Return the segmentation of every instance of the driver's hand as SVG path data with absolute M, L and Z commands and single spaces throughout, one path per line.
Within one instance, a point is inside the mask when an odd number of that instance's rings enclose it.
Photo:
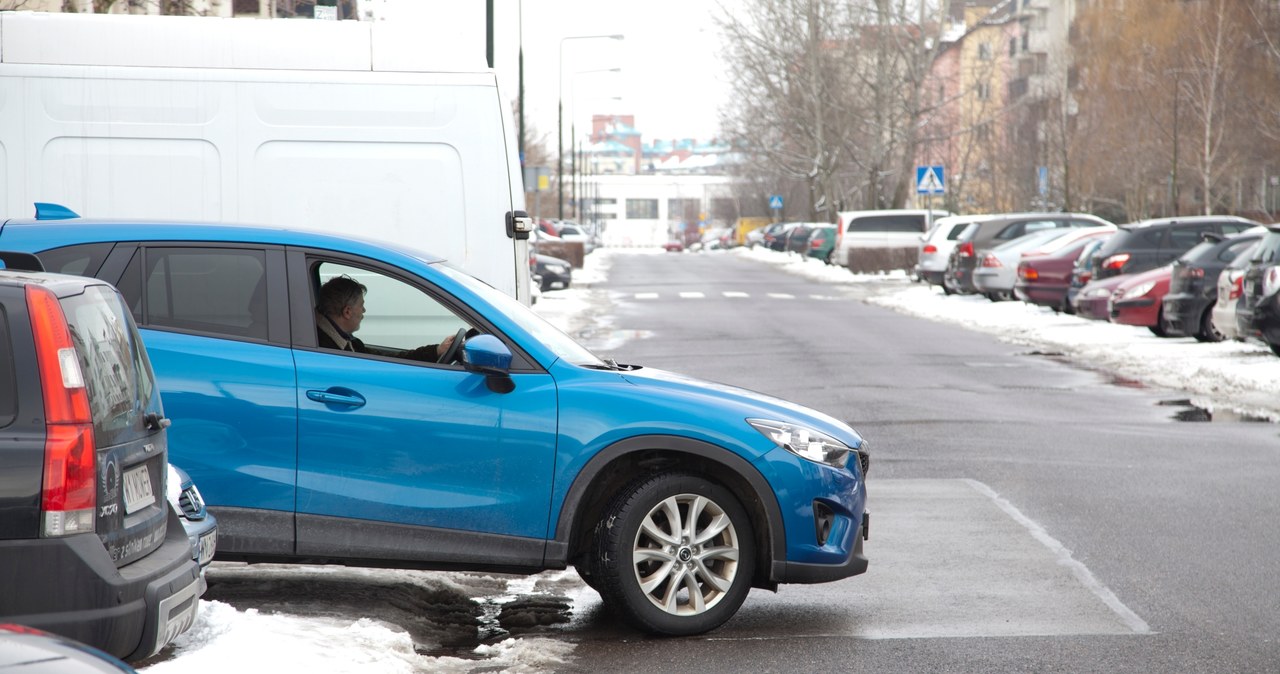
M 446 353 L 451 346 L 455 336 L 451 334 L 442 341 L 437 347 L 438 353 L 442 354 Z

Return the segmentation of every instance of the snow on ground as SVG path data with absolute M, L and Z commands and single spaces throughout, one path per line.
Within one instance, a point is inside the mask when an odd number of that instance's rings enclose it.
M 993 303 L 982 297 L 945 296 L 937 289 L 913 282 L 905 274 L 855 275 L 843 268 L 763 249 L 683 254 L 732 254 L 779 266 L 781 270 L 833 285 L 841 285 L 870 302 L 901 312 L 992 334 L 1011 343 L 1062 354 L 1077 363 L 1149 385 L 1189 391 L 1200 407 L 1225 409 L 1280 422 L 1280 360 L 1264 346 L 1234 342 L 1204 345 L 1190 338 L 1161 339 L 1142 328 L 1090 321 L 1017 302 Z M 478 646 L 468 658 L 416 654 L 412 637 L 401 628 L 375 619 L 301 616 L 239 609 L 221 601 L 202 601 L 196 626 L 177 639 L 167 659 L 138 669 L 146 674 L 203 674 L 268 671 L 311 671 L 329 674 L 364 672 L 398 673 L 486 671 L 520 673 L 552 670 L 572 660 L 573 645 L 544 637 L 516 637 Z M 597 313 L 603 291 L 593 287 L 605 280 L 614 255 L 663 254 L 660 250 L 601 249 L 586 257 L 585 269 L 575 270 L 572 288 L 544 293 L 533 309 L 571 335 L 604 331 L 608 318 Z M 314 573 L 396 577 L 415 572 L 319 568 Z M 571 572 L 504 580 L 511 595 L 532 593 L 536 579 Z M 579 583 L 581 590 L 571 597 L 576 614 L 598 601 L 598 597 Z M 431 574 L 446 584 L 451 574 Z M 212 572 L 235 573 L 218 566 Z

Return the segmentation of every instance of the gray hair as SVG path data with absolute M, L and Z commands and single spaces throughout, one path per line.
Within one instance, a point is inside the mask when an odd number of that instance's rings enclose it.
M 346 307 L 353 305 L 364 296 L 367 290 L 366 286 L 346 275 L 332 277 L 321 286 L 318 297 L 317 308 L 322 314 L 330 316 L 339 316 Z

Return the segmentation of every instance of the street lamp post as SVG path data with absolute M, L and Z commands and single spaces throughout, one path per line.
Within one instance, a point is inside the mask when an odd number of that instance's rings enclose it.
M 563 51 L 565 42 L 570 40 L 601 39 L 623 40 L 626 36 L 619 34 L 611 35 L 592 35 L 570 36 L 561 38 L 559 48 L 558 77 L 558 113 L 557 134 L 558 140 L 557 163 L 558 213 L 560 219 L 564 218 L 564 195 L 563 156 L 564 150 L 563 135 Z

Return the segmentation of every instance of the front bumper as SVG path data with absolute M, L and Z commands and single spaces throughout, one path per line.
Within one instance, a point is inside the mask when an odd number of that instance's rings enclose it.
M 856 529 L 852 552 L 843 564 L 821 564 L 794 562 L 783 560 L 774 560 L 771 571 L 771 578 L 778 583 L 811 584 L 829 582 L 865 573 L 869 563 L 863 552 L 863 542 L 869 539 L 870 511 L 864 511 L 861 521 Z

